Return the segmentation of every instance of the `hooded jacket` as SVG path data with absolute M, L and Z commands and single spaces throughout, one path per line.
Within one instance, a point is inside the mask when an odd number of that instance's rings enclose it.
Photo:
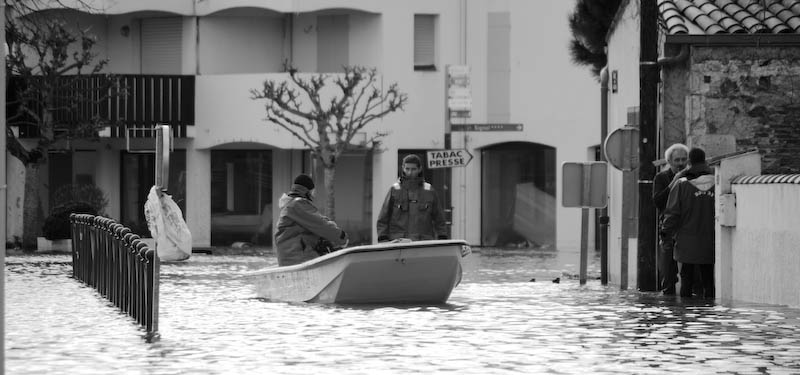
M 413 240 L 447 239 L 446 224 L 444 216 L 438 196 L 430 184 L 424 181 L 422 177 L 401 177 L 389 190 L 383 204 L 377 222 L 378 241 L 386 241 L 401 238 L 407 238 Z
M 308 195 L 309 191 L 306 187 L 294 184 L 289 192 L 284 194 L 279 201 L 280 215 L 276 226 L 275 243 L 279 266 L 285 266 L 297 264 L 313 259 L 319 256 L 314 248 L 320 238 L 324 238 L 336 247 L 346 246 L 348 239 L 344 231 L 339 228 L 336 223 L 321 214 L 312 203 Z
M 660 233 L 663 238 L 675 237 L 674 259 L 679 262 L 693 264 L 714 264 L 715 214 L 714 176 L 706 164 L 693 165 L 670 191 L 665 210 Z

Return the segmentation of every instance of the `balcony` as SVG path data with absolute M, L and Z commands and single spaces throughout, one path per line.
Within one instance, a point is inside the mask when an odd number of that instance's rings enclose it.
M 81 124 L 90 123 L 97 120 L 107 123 L 111 133 L 106 132 L 105 136 L 114 137 L 126 137 L 126 130 L 130 130 L 130 137 L 153 137 L 152 128 L 158 124 L 168 124 L 172 126 L 174 138 L 187 138 L 187 127 L 195 124 L 195 77 L 180 75 L 116 75 L 109 77 L 101 75 L 79 77 L 65 77 L 68 82 L 55 92 L 54 103 L 56 108 L 53 112 L 54 127 L 56 131 L 72 129 Z M 19 138 L 35 138 L 39 136 L 39 130 L 35 123 L 34 117 L 29 115 L 20 115 Z M 16 101 L 27 83 L 19 77 L 10 77 L 7 95 L 10 104 Z M 42 115 L 41 100 L 33 99 L 32 111 L 38 115 Z M 8 108 L 9 119 L 19 115 L 19 109 L 11 104 Z M 116 84 L 109 85 L 108 79 L 117 80 Z

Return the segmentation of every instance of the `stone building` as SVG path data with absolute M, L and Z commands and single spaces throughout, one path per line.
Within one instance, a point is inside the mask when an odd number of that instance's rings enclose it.
M 796 173 L 800 172 L 800 70 L 800 2 L 775 0 L 658 0 L 659 19 L 658 32 L 659 64 L 660 70 L 658 124 L 658 155 L 663 158 L 663 152 L 669 145 L 678 142 L 705 148 L 709 157 L 757 148 L 762 156 L 763 173 Z M 609 123 L 611 129 L 626 125 L 628 113 L 639 107 L 639 1 L 623 1 L 607 37 L 609 84 Z M 623 195 L 621 172 L 613 171 L 611 175 L 610 224 L 610 264 L 612 282 L 619 269 L 619 238 L 622 223 L 620 205 Z M 636 252 L 632 251 L 629 271 L 630 285 L 635 285 Z

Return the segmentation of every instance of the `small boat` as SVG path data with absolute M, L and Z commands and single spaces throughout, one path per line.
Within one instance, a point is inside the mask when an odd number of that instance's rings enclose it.
M 394 242 L 352 247 L 333 252 L 297 265 L 269 268 L 248 273 L 245 277 L 254 282 L 258 297 L 274 301 L 354 304 L 438 304 L 446 301 L 454 287 L 460 282 L 462 274 L 461 259 L 472 252 L 470 247 L 464 240 L 429 240 L 412 242 Z

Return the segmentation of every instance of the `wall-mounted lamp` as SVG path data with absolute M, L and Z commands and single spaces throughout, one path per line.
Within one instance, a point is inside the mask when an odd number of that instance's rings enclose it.
M 130 27 L 129 25 L 125 25 L 120 28 L 120 34 L 124 37 L 128 37 L 130 33 Z

